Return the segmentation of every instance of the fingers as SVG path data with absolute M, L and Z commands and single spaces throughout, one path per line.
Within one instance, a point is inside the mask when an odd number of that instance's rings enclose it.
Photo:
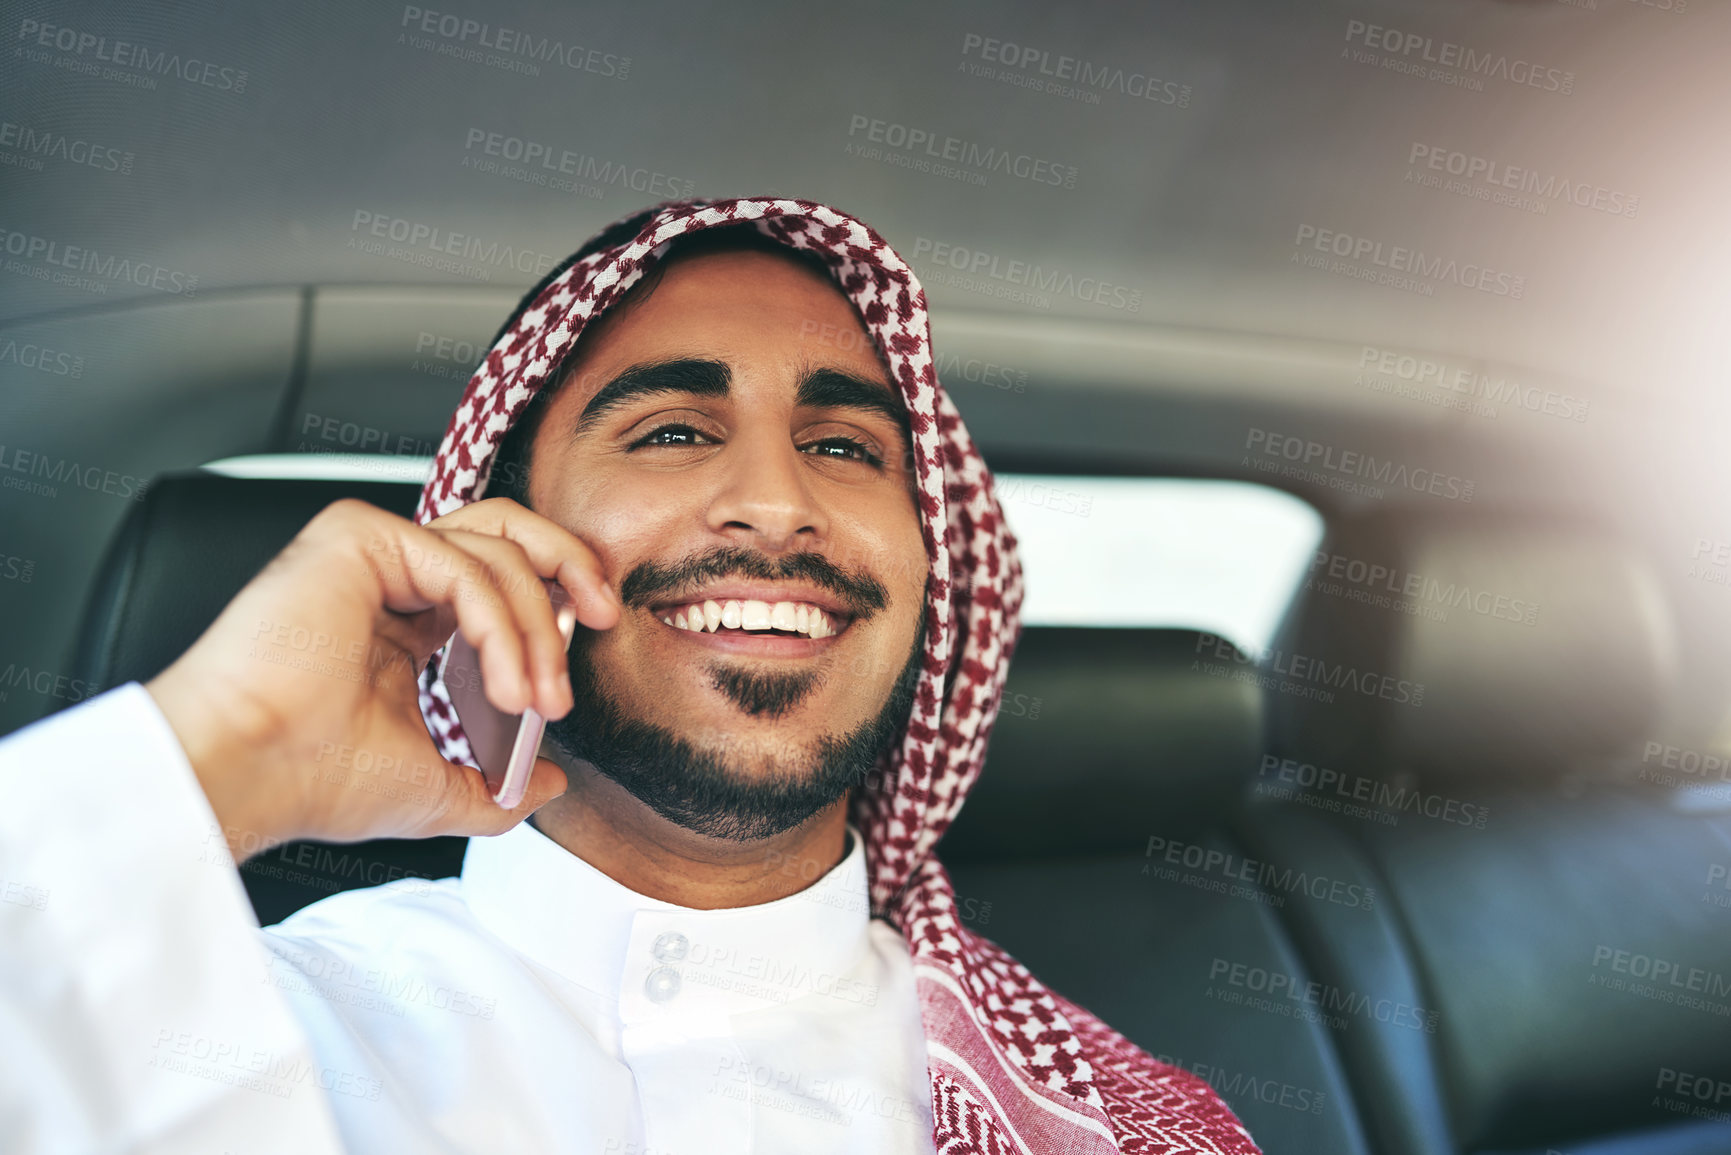
M 541 577 L 534 570 L 524 550 L 513 541 L 460 530 L 444 530 L 441 536 L 470 555 L 484 570 L 492 589 L 511 613 L 523 645 L 524 655 L 519 667 L 533 685 L 535 707 L 548 718 L 562 717 L 571 705 L 566 643 L 556 623 L 554 606 Z M 480 644 L 465 631 L 464 635 L 481 650 Z M 483 650 L 483 676 L 488 668 Z M 459 622 L 462 623 L 462 605 L 459 601 Z M 500 652 L 509 652 L 509 647 L 500 647 Z M 500 705 L 514 713 L 521 711 Z
M 564 770 L 548 758 L 537 758 L 523 801 L 516 807 L 506 811 L 494 803 L 482 775 L 473 768 L 447 763 L 449 770 L 462 778 L 451 785 L 459 800 L 440 816 L 438 828 L 428 833 L 473 836 L 493 836 L 512 829 L 542 806 L 565 792 L 568 782 Z
M 599 558 L 586 543 L 559 525 L 507 498 L 494 498 L 471 503 L 428 524 L 427 529 L 459 529 L 510 540 L 522 548 L 535 572 L 544 577 L 556 577 L 572 595 L 580 623 L 597 630 L 611 629 L 618 621 L 622 603 L 607 581 Z
M 528 551 L 514 540 L 459 528 L 450 517 L 423 527 L 363 503 L 343 501 L 327 508 L 305 532 L 343 535 L 350 547 L 359 547 L 376 583 L 375 602 L 398 615 L 420 615 L 431 608 L 439 611 L 416 625 L 385 622 L 380 632 L 410 633 L 419 644 L 415 656 L 421 664 L 456 628 L 479 654 L 486 697 L 500 710 L 517 715 L 532 706 L 549 717 L 562 717 L 571 704 L 565 657 L 567 646 L 556 625 L 553 605 L 542 582 L 563 564 L 549 549 L 547 533 L 529 529 L 543 542 L 538 548 L 548 574 L 539 574 Z M 599 562 L 576 538 L 557 530 L 582 552 L 578 561 L 590 575 L 589 595 L 593 601 L 599 577 Z M 497 516 L 477 524 L 505 525 Z M 514 503 L 500 502 L 524 513 Z

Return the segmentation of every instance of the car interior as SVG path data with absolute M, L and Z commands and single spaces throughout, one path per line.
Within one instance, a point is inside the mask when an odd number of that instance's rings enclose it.
M 1700 1155 L 1731 1152 L 1731 495 L 1723 479 L 1728 233 L 1721 206 L 1731 11 L 1700 0 L 1180 2 L 1060 9 L 1011 5 L 602 9 L 522 2 L 498 18 L 585 42 L 581 66 L 464 54 L 462 24 L 413 6 L 67 5 L 22 17 L 0 117 L 0 382 L 0 734 L 167 667 L 316 512 L 344 496 L 409 517 L 465 381 L 526 286 L 603 225 L 667 196 L 795 195 L 838 205 L 870 222 L 907 258 L 929 293 L 940 377 L 984 453 L 1025 553 L 1030 601 L 981 780 L 939 848 L 968 924 L 1147 1051 L 1208 1080 L 1267 1152 L 1385 1155 Z M 338 890 L 458 873 L 463 839 L 275 846 L 240 871 L 264 925 Z M 114 62 L 93 73 L 70 28 L 203 55 L 220 69 L 203 83 Z M 508 247 L 510 258 L 443 260 L 420 225 Z M 1211 501 L 1224 493 L 1283 514 L 1285 536 Z M 979 157 L 981 147 L 1052 162 L 1055 183 Z M 78 141 L 124 154 L 126 173 L 68 159 Z M 115 278 L 68 245 L 156 268 Z M 582 156 L 562 185 L 525 156 Z M 1228 604 L 1254 586 L 1268 602 L 1252 626 Z

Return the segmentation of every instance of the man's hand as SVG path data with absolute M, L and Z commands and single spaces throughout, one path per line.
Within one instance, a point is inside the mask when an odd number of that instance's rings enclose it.
M 179 738 L 237 859 L 295 837 L 339 841 L 446 834 L 488 835 L 506 831 L 566 788 L 562 769 L 538 758 L 524 802 L 509 812 L 494 805 L 480 771 L 441 759 L 418 707 L 418 673 L 456 630 L 477 648 L 487 700 L 510 714 L 532 706 L 549 718 L 560 718 L 573 706 L 565 650 L 542 578 L 557 578 L 572 596 L 581 625 L 606 630 L 619 622 L 620 604 L 592 550 L 558 525 L 506 498 L 474 502 L 423 527 L 358 500 L 343 499 L 322 510 L 236 597 L 190 649 L 146 686 Z

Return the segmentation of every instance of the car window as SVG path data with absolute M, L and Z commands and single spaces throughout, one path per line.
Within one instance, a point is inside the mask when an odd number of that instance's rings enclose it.
M 1183 627 L 1213 632 L 1252 654 L 1266 649 L 1322 538 L 1323 519 L 1307 502 L 1271 487 L 1234 481 L 996 473 L 996 494 L 1021 547 L 1025 585 L 1023 620 L 1026 625 L 1109 627 Z M 203 468 L 236 477 L 423 482 L 432 466 L 428 457 L 354 454 L 278 454 L 225 458 Z
M 1186 627 L 1219 634 L 1251 654 L 1266 649 L 1323 535 L 1323 520 L 1311 505 L 1282 491 L 1251 483 L 1209 480 L 997 474 L 997 496 L 1022 547 L 1026 589 L 1023 618 L 1028 625 Z

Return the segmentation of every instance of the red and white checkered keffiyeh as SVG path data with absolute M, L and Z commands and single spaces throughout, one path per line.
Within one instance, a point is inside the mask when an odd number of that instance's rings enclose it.
M 1016 541 L 1003 520 L 986 465 L 937 378 L 923 289 L 909 266 L 873 229 L 841 211 L 801 199 L 670 201 L 642 214 L 636 236 L 585 255 L 549 283 L 495 344 L 470 380 L 443 439 L 415 517 L 421 525 L 481 497 L 486 469 L 509 427 L 562 362 L 587 323 L 617 302 L 677 237 L 707 228 L 750 223 L 772 240 L 819 255 L 860 316 L 904 397 L 910 418 L 923 537 L 929 564 L 926 654 L 905 736 L 880 767 L 884 788 L 857 792 L 850 817 L 864 838 L 873 911 L 901 929 L 912 955 L 927 1043 L 936 1150 L 944 1155 L 1124 1152 L 1240 1154 L 1258 1151 L 1231 1111 L 1200 1078 L 1156 1060 L 1085 1011 L 1046 988 L 1002 949 L 962 925 L 949 877 L 932 851 L 979 775 L 1020 624 L 1023 590 Z M 444 757 L 473 764 L 434 661 L 423 676 L 420 706 Z

